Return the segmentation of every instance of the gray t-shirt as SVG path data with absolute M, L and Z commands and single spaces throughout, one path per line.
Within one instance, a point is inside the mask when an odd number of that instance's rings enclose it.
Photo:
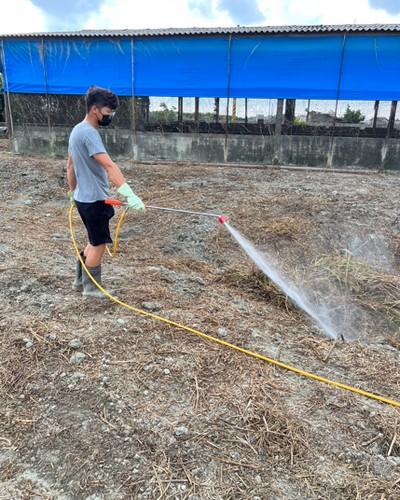
M 107 153 L 98 130 L 88 123 L 84 121 L 75 126 L 71 133 L 69 140 L 69 153 L 72 157 L 73 164 L 77 183 L 74 193 L 74 198 L 79 202 L 91 202 L 108 199 L 109 195 L 109 184 L 107 175 L 105 169 L 91 156 L 101 153 Z

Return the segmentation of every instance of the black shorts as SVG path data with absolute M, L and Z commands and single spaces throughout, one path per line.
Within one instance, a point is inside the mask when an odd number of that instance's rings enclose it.
M 96 246 L 108 243 L 112 243 L 109 226 L 109 221 L 114 215 L 114 208 L 110 205 L 105 204 L 104 201 L 98 201 L 90 203 L 84 203 L 75 201 L 79 214 L 87 230 L 89 241 L 91 245 Z

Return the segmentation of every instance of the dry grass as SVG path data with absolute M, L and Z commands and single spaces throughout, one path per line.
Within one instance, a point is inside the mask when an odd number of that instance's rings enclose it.
M 353 301 L 358 303 L 362 308 L 376 318 L 379 323 L 389 329 L 391 333 L 390 337 L 393 345 L 398 347 L 400 339 L 396 338 L 398 334 L 400 325 L 400 277 L 393 275 L 385 274 L 378 272 L 361 262 L 355 259 L 349 254 L 344 256 L 336 254 L 332 256 L 321 256 L 316 263 L 316 267 L 322 267 L 330 273 L 339 285 L 339 289 L 342 294 L 350 296 Z
M 307 379 L 125 309 L 108 301 L 86 301 L 69 289 L 74 260 L 67 227 L 68 203 L 64 202 L 65 182 L 60 174 L 65 164 L 53 160 L 6 157 L 0 158 L 3 193 L 1 204 L 6 237 L 0 247 L 4 259 L 0 265 L 1 296 L 0 389 L 0 498 L 75 498 L 216 500 L 268 498 L 309 499 L 394 499 L 399 497 L 399 414 L 395 408 Z M 319 291 L 318 303 L 343 295 L 369 316 L 365 323 L 371 338 L 361 335 L 353 342 L 328 339 L 282 292 L 247 259 L 223 227 L 208 220 L 147 213 L 143 219 L 130 213 L 124 223 L 118 256 L 104 263 L 106 287 L 116 288 L 120 299 L 138 308 L 151 301 L 160 308 L 154 313 L 299 368 L 399 400 L 398 331 L 399 300 L 397 275 L 384 274 L 328 248 L 322 237 L 331 230 L 317 219 L 320 210 L 327 210 L 324 220 L 346 229 L 340 213 L 349 211 L 346 198 L 334 213 L 330 196 L 320 191 L 330 179 L 313 174 L 316 195 L 299 195 L 299 185 L 306 183 L 302 173 L 235 169 L 211 171 L 200 167 L 136 166 L 129 172 L 153 204 L 228 213 L 232 224 L 262 251 L 274 253 L 283 273 L 299 285 Z M 356 197 L 360 178 L 338 176 L 329 188 L 340 182 Z M 72 365 L 70 340 L 81 340 L 84 363 Z M 371 198 L 384 205 L 388 186 L 374 176 L 370 185 L 383 185 Z M 75 213 L 76 236 L 81 245 L 85 238 Z M 250 191 L 252 204 L 243 201 Z M 28 196 L 36 205 L 24 204 Z M 386 221 L 376 219 L 377 228 Z

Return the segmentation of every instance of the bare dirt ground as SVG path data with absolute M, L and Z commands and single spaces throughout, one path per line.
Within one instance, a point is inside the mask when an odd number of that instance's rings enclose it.
M 65 160 L 11 155 L 7 140 L 0 141 L 0 170 L 2 231 L 0 245 L 0 499 L 296 499 L 400 499 L 400 408 L 306 377 L 125 308 L 107 299 L 102 301 L 86 299 L 71 289 L 75 258 L 68 227 L 69 201 L 66 195 Z M 400 356 L 399 223 L 400 175 L 379 173 L 342 173 L 301 170 L 172 165 L 138 165 L 123 161 L 120 165 L 137 193 L 149 204 L 222 214 L 281 270 L 332 324 L 338 336 L 333 340 L 261 273 L 217 219 L 149 210 L 144 214 L 128 212 L 121 230 L 117 256 L 104 261 L 104 286 L 132 306 L 313 374 L 400 402 Z M 86 240 L 76 211 L 73 216 L 75 236 L 81 247 Z M 117 209 L 112 224 L 114 232 L 122 209 Z

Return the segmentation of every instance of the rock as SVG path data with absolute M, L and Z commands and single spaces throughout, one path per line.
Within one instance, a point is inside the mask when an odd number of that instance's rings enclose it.
M 394 467 L 400 466 L 400 457 L 391 456 L 386 459 L 393 465 Z
M 86 357 L 86 356 L 84 353 L 80 352 L 76 352 L 71 356 L 70 361 L 71 364 L 78 364 L 84 361 Z
M 177 437 L 181 437 L 187 435 L 188 433 L 188 429 L 186 427 L 182 426 L 181 427 L 177 427 L 175 430 L 175 434 Z
M 100 384 L 100 386 L 105 388 L 109 386 L 109 378 L 108 376 L 104 376 L 101 381 Z
M 218 336 L 222 338 L 224 338 L 228 336 L 228 331 L 224 328 L 218 328 L 217 333 Z
M 142 305 L 143 308 L 148 311 L 157 311 L 161 309 L 161 307 L 159 304 L 152 302 L 143 302 Z
M 254 328 L 250 330 L 251 337 L 254 339 L 257 339 L 262 337 L 262 335 L 261 330 L 257 329 L 258 328 Z
M 204 286 L 205 284 L 206 286 L 206 283 L 204 279 L 200 277 L 197 277 L 192 279 L 193 281 L 194 282 Z
M 70 341 L 68 345 L 72 348 L 75 349 L 79 349 L 83 347 L 83 343 L 78 339 L 74 339 Z

